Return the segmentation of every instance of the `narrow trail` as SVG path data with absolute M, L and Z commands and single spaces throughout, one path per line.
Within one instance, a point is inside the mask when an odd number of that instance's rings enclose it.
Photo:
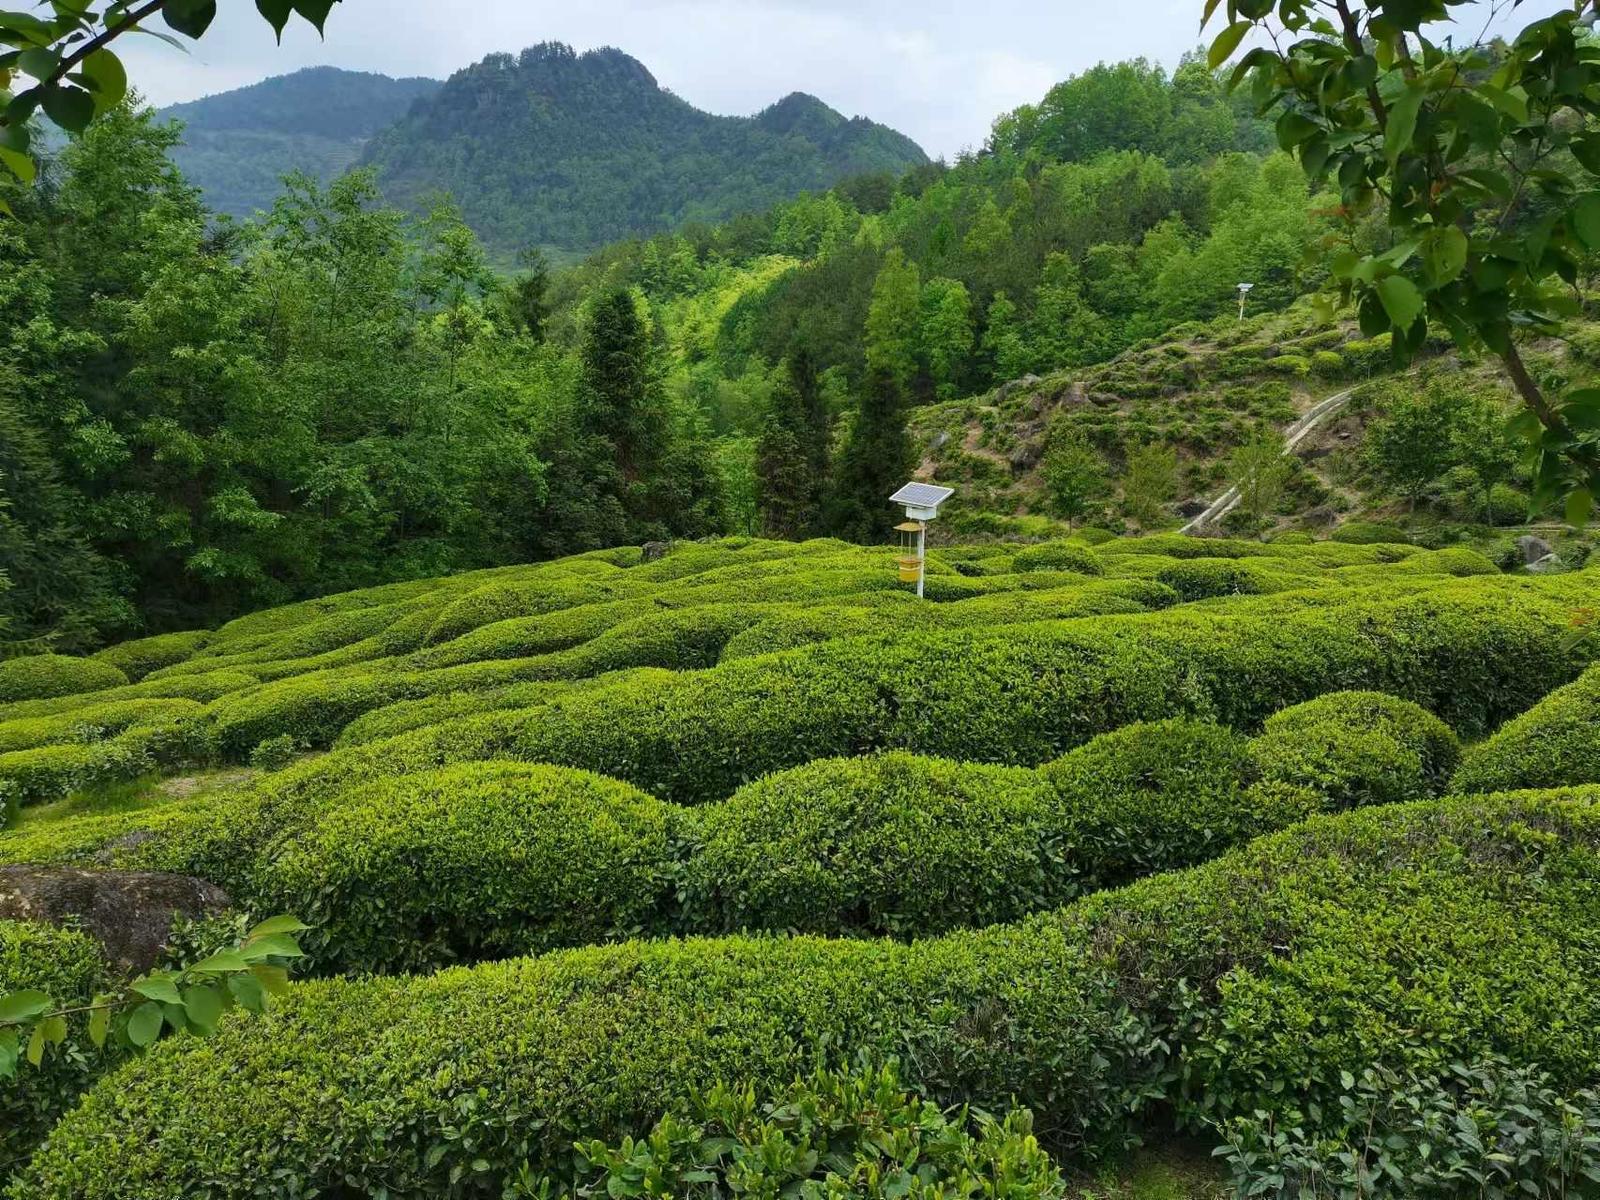
M 1331 395 L 1311 408 L 1286 430 L 1284 455 L 1293 454 L 1301 443 L 1322 424 L 1325 419 L 1344 405 L 1355 391 L 1354 386 Z M 1240 489 L 1236 485 L 1230 487 L 1201 513 L 1183 526 L 1179 532 L 1188 535 L 1197 535 L 1203 530 L 1220 522 L 1239 504 L 1241 497 Z

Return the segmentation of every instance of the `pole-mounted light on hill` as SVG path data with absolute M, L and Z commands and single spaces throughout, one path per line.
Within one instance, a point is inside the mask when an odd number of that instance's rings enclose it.
M 923 597 L 925 580 L 925 549 L 926 523 L 937 518 L 939 508 L 953 493 L 954 489 L 912 481 L 890 496 L 890 502 L 904 506 L 907 521 L 895 528 L 902 536 L 902 554 L 897 560 L 900 579 L 904 582 L 915 582 L 917 597 Z M 910 539 L 915 533 L 915 543 Z
M 1247 297 L 1249 292 L 1253 289 L 1254 284 L 1249 282 L 1242 282 L 1236 285 L 1238 290 L 1238 318 L 1241 323 L 1244 318 Z

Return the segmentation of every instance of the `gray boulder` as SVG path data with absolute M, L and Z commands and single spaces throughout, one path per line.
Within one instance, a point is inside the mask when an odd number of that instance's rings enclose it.
M 175 918 L 192 919 L 214 915 L 228 908 L 231 900 L 223 890 L 202 880 L 168 873 L 19 865 L 0 868 L 0 918 L 77 926 L 104 944 L 109 961 L 133 975 L 150 969 L 160 962 Z
M 1525 570 L 1530 573 L 1538 574 L 1557 573 L 1564 571 L 1567 567 L 1557 555 L 1551 553 L 1533 562 L 1527 564 Z
M 663 541 L 652 541 L 644 544 L 642 548 L 642 562 L 647 563 L 657 561 L 665 557 L 672 549 L 671 543 Z
M 1546 540 L 1534 535 L 1522 535 L 1515 540 L 1515 544 L 1522 557 L 1524 563 L 1531 566 L 1554 554 L 1554 549 Z

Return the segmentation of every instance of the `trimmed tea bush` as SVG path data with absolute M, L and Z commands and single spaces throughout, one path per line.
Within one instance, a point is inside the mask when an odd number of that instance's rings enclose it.
M 1337 807 L 1400 802 L 1438 795 L 1444 790 L 1460 757 L 1459 741 L 1448 726 L 1418 705 L 1384 694 L 1372 692 L 1338 692 L 1284 710 L 1267 720 L 1263 736 L 1251 743 L 1251 754 L 1266 778 L 1319 790 Z
M 89 743 L 120 733 L 133 726 L 196 718 L 204 709 L 197 701 L 179 699 L 119 700 L 99 705 L 90 705 L 62 714 L 0 722 L 0 754 L 64 743 Z
M 1600 666 L 1591 667 L 1580 679 L 1551 693 L 1531 710 L 1513 720 L 1468 753 L 1453 785 L 1457 791 L 1492 791 L 1526 787 L 1546 787 L 1600 782 Z
M 69 695 L 102 691 L 129 683 L 129 678 L 112 664 L 95 659 L 46 654 L 0 661 L 0 704 L 32 700 L 42 700 Z M 0 717 L 11 715 L 0 709 Z
M 1069 861 L 1072 840 L 1036 771 L 967 764 L 894 753 L 875 758 L 822 760 L 750 784 L 727 801 L 703 808 L 696 828 L 701 844 L 685 863 L 683 888 L 687 928 L 700 931 L 747 928 L 826 933 L 921 934 L 1009 919 L 1063 902 L 1078 892 L 1077 873 Z
M 658 927 L 674 870 L 672 808 L 621 783 L 580 772 L 520 764 L 485 762 L 383 782 L 341 796 L 322 811 L 258 874 L 266 892 L 261 910 L 291 909 L 317 927 L 305 941 L 327 969 L 399 969 L 497 957 L 607 940 Z
M 14 1174 L 61 1113 L 71 1106 L 97 1073 L 100 1056 L 85 1037 L 74 1037 L 70 1043 L 53 1050 L 42 1067 L 21 1066 L 16 1077 L 0 1081 L 0 1186 Z M 110 969 L 97 941 L 83 933 L 35 923 L 0 920 L 0 996 L 23 990 L 39 990 L 56 997 L 89 999 L 110 984 Z
M 587 1194 L 675 1196 L 718 1195 L 859 1197 L 863 1200 L 942 1200 L 946 1197 L 977 1195 L 1015 1200 L 1058 1200 L 1066 1194 L 1065 1181 L 1032 1134 L 1033 1122 L 1028 1110 L 1012 1110 L 1002 1118 L 962 1111 L 947 1114 L 933 1103 L 907 1094 L 893 1065 L 850 1074 L 819 1072 L 784 1089 L 759 1108 L 754 1088 L 718 1086 L 690 1098 L 684 1114 L 669 1112 L 639 1141 L 627 1136 L 614 1146 L 598 1140 L 580 1144 L 578 1169 Z
M 1013 559 L 1014 569 L 1020 573 L 1043 570 L 1076 572 L 1088 575 L 1102 575 L 1105 568 L 1095 551 L 1080 543 L 1076 544 L 1069 541 L 1056 541 L 1029 547 L 1018 552 Z
M 1408 544 L 1410 540 L 1405 530 L 1396 525 L 1361 521 L 1348 521 L 1339 526 L 1330 536 L 1331 541 L 1344 544 L 1359 545 L 1392 544 Z
M 305 984 L 264 1020 L 229 1022 L 207 1042 L 168 1041 L 98 1086 L 55 1129 L 12 1193 L 30 1200 L 153 1200 L 207 1190 L 215 1199 L 318 1190 L 440 1195 L 469 1171 L 491 1193 L 522 1170 L 563 1175 L 575 1137 L 617 1139 L 723 1079 L 770 1089 L 816 1067 L 841 1067 L 859 1051 L 901 1057 L 909 1084 L 939 1103 L 963 1100 L 997 1108 L 1014 1099 L 1051 1118 L 1043 1132 L 1065 1149 L 1118 1145 L 1167 1098 L 1184 1126 L 1336 1099 L 1345 1074 L 1373 1066 L 1420 1074 L 1498 1054 L 1545 1073 L 1558 1088 L 1591 1082 L 1600 1053 L 1600 997 L 1591 947 L 1600 941 L 1600 791 L 1456 799 L 1315 818 L 1194 870 L 1157 877 L 1029 921 L 908 944 L 801 938 L 630 942 L 411 978 Z
M 97 652 L 92 658 L 121 670 L 129 680 L 137 682 L 153 672 L 185 661 L 207 644 L 214 635 L 207 631 L 186 632 L 166 634 L 120 643 Z

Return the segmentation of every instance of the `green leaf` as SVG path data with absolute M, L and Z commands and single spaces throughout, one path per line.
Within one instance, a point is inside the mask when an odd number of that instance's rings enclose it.
M 1385 152 L 1390 168 L 1394 168 L 1401 154 L 1409 148 L 1414 136 L 1424 94 L 1420 87 L 1410 85 L 1390 107 L 1385 128 Z
M 1236 21 L 1225 28 L 1212 43 L 1208 55 L 1208 64 L 1210 69 L 1215 70 L 1228 60 L 1238 47 L 1246 33 L 1251 29 L 1252 23 L 1248 21 Z
M 263 988 L 268 994 L 281 996 L 288 992 L 288 974 L 286 969 L 280 966 L 260 964 L 250 966 L 250 974 L 260 982 Z
M 103 1007 L 97 1007 L 91 1012 L 88 1023 L 88 1032 L 93 1045 L 98 1048 L 104 1046 L 108 1034 L 111 1014 L 109 1008 Z
M 1431 231 L 1424 239 L 1422 245 L 1423 259 L 1429 280 L 1435 288 L 1455 280 L 1464 269 L 1468 256 L 1469 244 L 1465 232 L 1454 226 L 1446 226 Z
M 1585 169 L 1594 174 L 1600 174 L 1600 134 L 1590 134 L 1574 137 L 1570 143 L 1570 149 L 1574 157 Z
M 55 124 L 70 133 L 78 133 L 86 129 L 96 112 L 95 99 L 90 93 L 80 88 L 59 84 L 44 89 L 43 106 L 46 113 Z
M 258 1014 L 265 1011 L 267 1006 L 267 996 L 260 980 L 252 974 L 231 975 L 227 979 L 228 990 L 237 1002 L 247 1011 Z
M 259 12 L 273 28 L 280 43 L 283 31 L 293 10 L 291 0 L 256 0 L 256 6 Z
M 36 1068 L 42 1063 L 45 1044 L 44 1026 L 41 1024 L 34 1027 L 27 1043 L 26 1054 L 27 1061 Z
M 1575 233 L 1590 250 L 1600 248 L 1600 192 L 1588 192 L 1578 197 L 1571 209 L 1572 222 Z
M 163 1002 L 177 1004 L 182 1003 L 182 997 L 174 981 L 174 976 L 169 973 L 158 975 L 152 975 L 137 980 L 129 985 L 130 990 L 146 998 Z
M 208 984 L 185 989 L 183 1002 L 187 1017 L 192 1024 L 209 1033 L 214 1030 L 223 1013 L 223 1001 L 216 989 Z
M 312 928 L 292 915 L 279 915 L 265 920 L 250 929 L 246 937 L 246 941 L 275 934 L 300 932 Z
M 1561 416 L 1566 423 L 1575 429 L 1588 430 L 1600 429 L 1600 388 L 1583 388 L 1571 392 L 1561 410 Z
M 320 36 L 323 32 L 324 24 L 335 0 L 293 0 L 293 9 L 318 30 Z
M 1396 329 L 1409 329 L 1421 314 L 1423 307 L 1422 295 L 1413 283 L 1405 276 L 1394 274 L 1377 281 L 1376 290 L 1384 309 Z
M 147 1047 L 155 1041 L 161 1030 L 164 1020 L 163 1010 L 159 1004 L 153 1001 L 146 1001 L 133 1010 L 128 1019 L 126 1030 L 128 1039 L 135 1047 L 142 1048 Z
M 215 0 L 168 0 L 162 10 L 163 18 L 168 26 L 189 37 L 198 39 L 203 35 L 216 16 L 217 8 Z
M 51 1006 L 51 1000 L 45 993 L 35 990 L 25 990 L 8 994 L 0 998 L 0 1024 L 13 1024 L 31 1021 L 48 1011 Z
M 1590 490 L 1584 486 L 1569 493 L 1566 500 L 1565 513 L 1567 523 L 1579 527 L 1586 525 L 1593 512 L 1594 498 Z
M 59 1014 L 51 1014 L 42 1020 L 38 1028 L 47 1043 L 51 1045 L 59 1045 L 65 1041 L 68 1031 L 68 1027 L 65 1017 Z
M 14 1075 L 18 1059 L 19 1044 L 16 1030 L 9 1028 L 0 1028 L 0 1079 L 9 1079 Z
M 83 62 L 80 68 L 83 74 L 93 86 L 97 112 L 102 113 L 120 103 L 127 93 L 127 78 L 125 69 L 115 54 L 102 48 L 89 55 Z
M 25 73 L 37 80 L 43 80 L 53 75 L 60 66 L 60 56 L 53 50 L 41 47 L 34 47 L 21 52 L 17 60 L 17 66 Z
M 193 965 L 190 970 L 194 972 L 216 974 L 247 970 L 250 965 L 240 952 L 235 950 L 228 950 L 216 953 Z
M 254 963 L 262 961 L 269 957 L 277 957 L 296 958 L 304 956 L 304 952 L 292 936 L 284 932 L 250 940 L 239 952 L 242 958 L 248 963 Z

